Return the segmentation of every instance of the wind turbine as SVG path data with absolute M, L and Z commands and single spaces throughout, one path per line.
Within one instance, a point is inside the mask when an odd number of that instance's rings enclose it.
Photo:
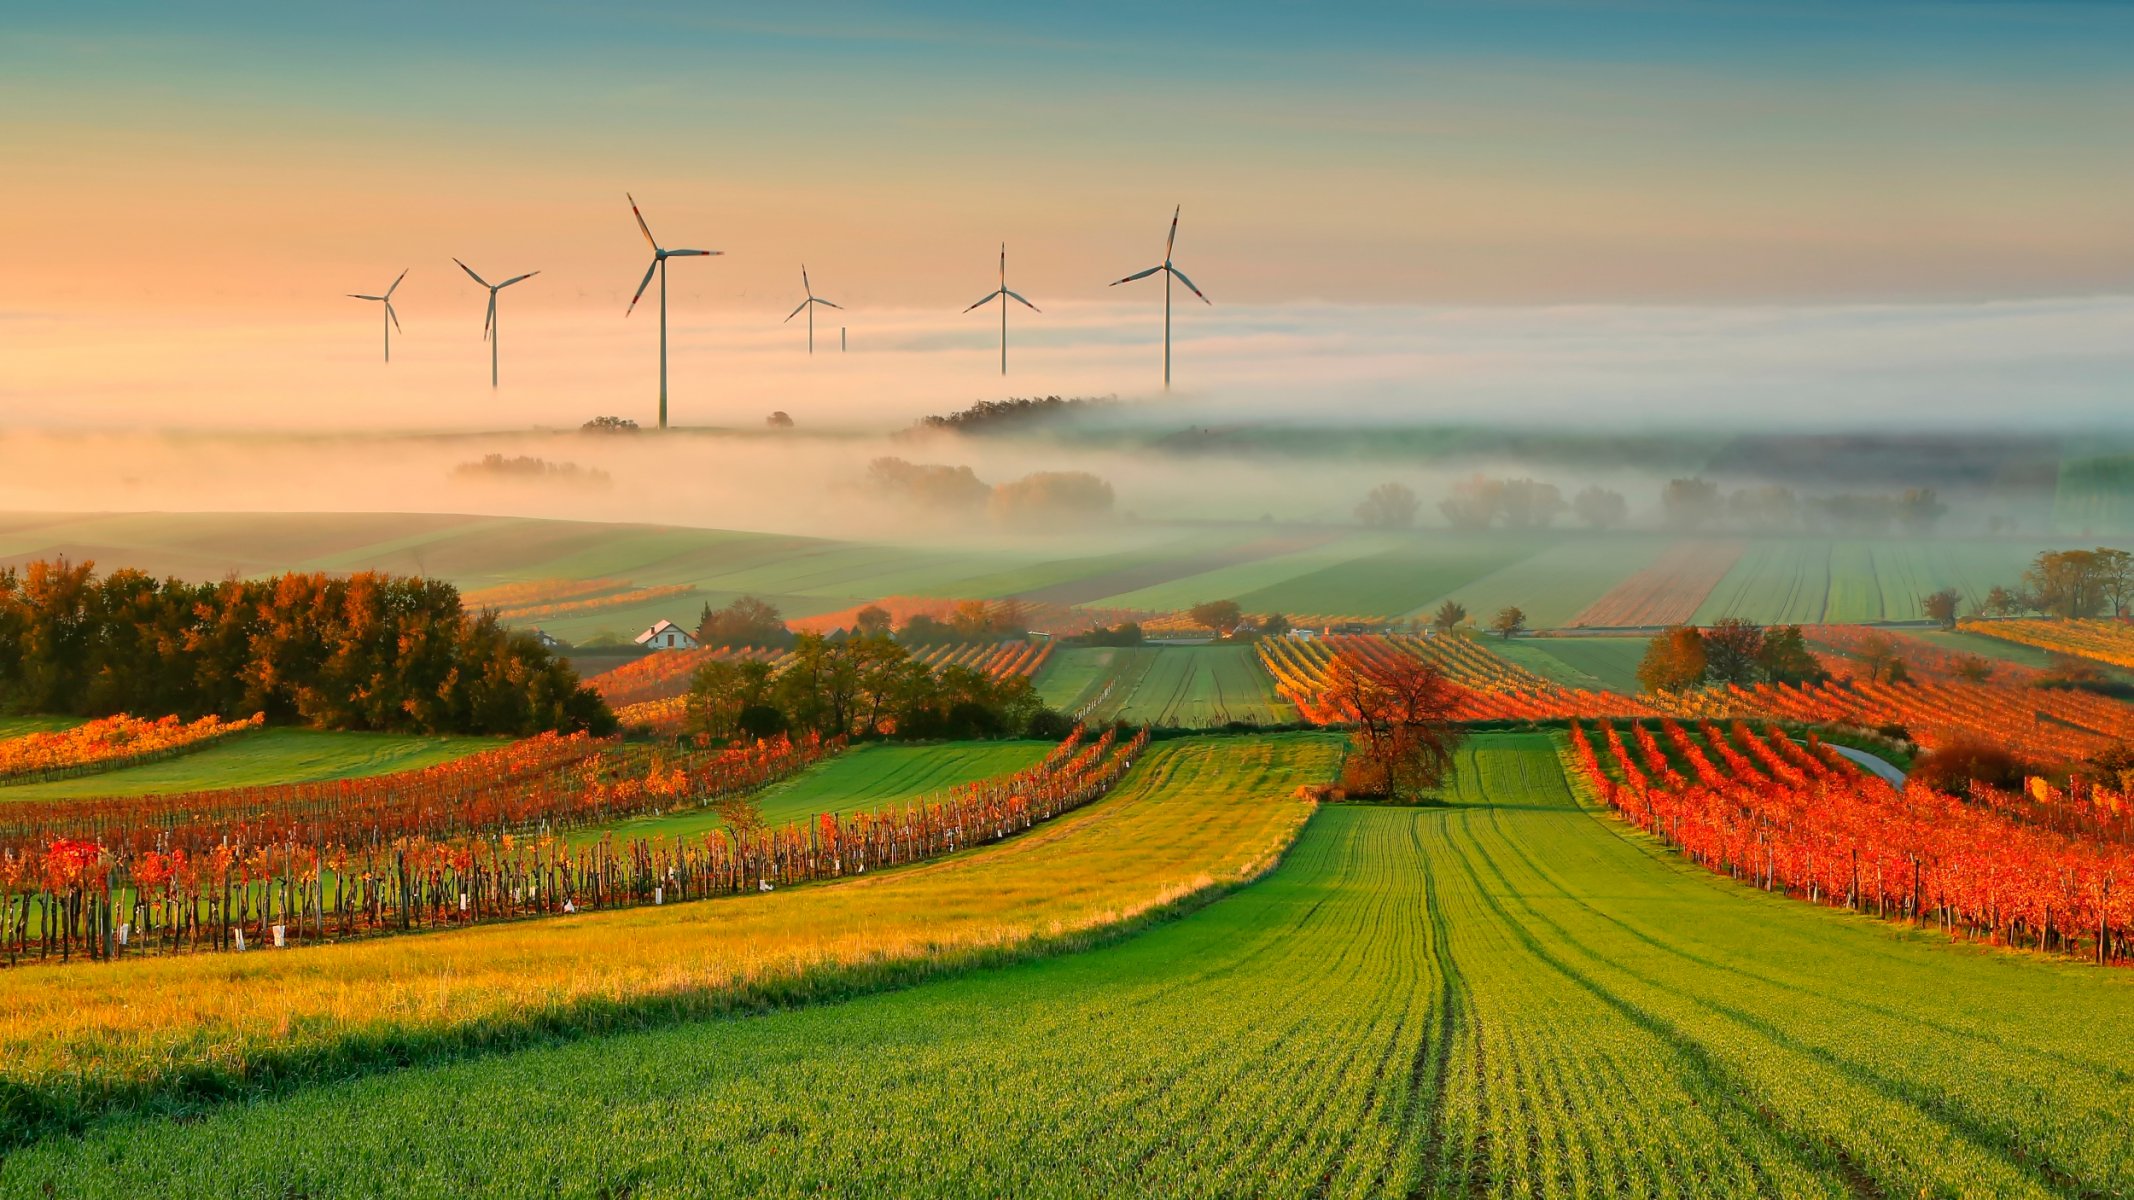
M 454 261 L 476 282 L 489 290 L 489 299 L 485 319 L 484 338 L 492 343 L 492 388 L 497 387 L 498 373 L 497 294 L 501 289 L 541 273 L 537 271 L 525 273 L 492 285 L 455 257 Z
M 808 354 L 813 355 L 813 340 L 814 306 L 821 305 L 842 311 L 842 307 L 830 301 L 814 296 L 804 264 L 802 268 L 804 289 L 807 298 L 784 320 L 787 324 L 796 316 L 800 315 L 804 309 L 808 315 Z
M 692 249 L 662 249 L 651 234 L 632 196 L 626 193 L 641 231 L 654 252 L 654 258 L 632 300 L 626 315 L 634 311 L 635 304 L 642 296 L 656 271 L 660 277 L 660 368 L 659 429 L 667 428 L 668 389 L 667 384 L 667 311 L 666 260 L 678 256 L 715 256 L 724 252 Z
M 1007 288 L 1005 284 L 1005 247 L 1003 242 L 1000 259 L 1000 287 L 966 309 L 967 313 L 985 305 L 996 298 L 1001 299 L 1001 374 L 1006 375 L 1007 349 L 1007 328 L 1008 300 L 1012 299 L 1023 304 L 1034 312 L 1042 312 L 1036 306 L 1017 293 Z
M 1167 390 L 1171 383 L 1171 281 L 1174 277 L 1206 303 L 1213 304 L 1172 262 L 1172 252 L 1176 237 L 1180 208 L 1174 208 L 1174 216 L 1166 243 L 1165 257 L 1158 265 L 1135 273 L 1113 282 L 1112 286 L 1141 279 L 1160 272 L 1165 274 L 1164 373 L 1164 384 Z
M 405 268 L 383 295 L 347 294 L 352 298 L 382 302 L 384 310 L 384 361 L 390 363 L 390 335 L 393 329 L 398 327 L 397 318 L 389 298 L 408 272 Z

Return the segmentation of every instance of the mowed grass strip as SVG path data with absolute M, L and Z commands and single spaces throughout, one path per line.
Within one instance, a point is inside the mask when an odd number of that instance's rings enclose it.
M 925 745 L 867 745 L 842 753 L 756 795 L 764 821 L 775 827 L 824 813 L 845 814 L 919 800 L 980 779 L 1013 774 L 1038 763 L 1057 744 L 1049 741 L 1016 740 Z M 709 808 L 624 822 L 604 831 L 589 831 L 573 836 L 575 842 L 595 841 L 610 833 L 619 839 L 661 837 L 698 837 L 722 827 L 724 822 Z
M 0 787 L 0 802 L 94 796 L 133 796 L 363 777 L 425 767 L 502 746 L 508 739 L 468 736 L 395 734 L 270 728 L 233 736 L 170 759 L 74 778 Z
M 121 1104 L 169 1106 L 506 1046 L 891 986 L 938 972 L 1073 945 L 1263 871 L 1289 843 L 1311 807 L 1293 795 L 1299 783 L 1331 779 L 1340 743 L 1329 735 L 1166 743 L 1148 752 L 1110 796 L 1015 839 L 916 867 L 779 892 L 296 950 L 4 970 L 0 984 L 0 1149 Z
M 1085 1196 L 2025 1196 L 2122 1194 L 2134 1179 L 2123 1123 L 2130 1069 L 2112 1031 L 2134 1016 L 2134 985 L 2123 974 L 1964 947 L 1744 887 L 1689 866 L 1571 797 L 1550 737 L 1499 734 L 1470 742 L 1448 804 L 1420 809 L 1330 808 L 1317 815 L 1278 872 L 1194 915 L 1100 950 L 759 1019 L 685 1025 L 321 1087 L 185 1124 L 140 1118 L 17 1152 L 0 1169 L 0 1190 L 71 1195 L 394 1194 Z

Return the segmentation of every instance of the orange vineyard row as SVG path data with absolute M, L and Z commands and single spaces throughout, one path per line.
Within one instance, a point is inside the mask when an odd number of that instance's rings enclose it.
M 257 714 L 242 721 L 225 721 L 211 715 L 186 724 L 173 715 L 150 721 L 122 714 L 95 720 L 62 731 L 34 733 L 0 741 L 0 781 L 19 782 L 90 773 L 172 756 L 263 725 L 264 716 Z
M 2125 668 L 2134 669 L 2134 624 L 2113 620 L 2060 620 L 2018 619 L 2014 620 L 1968 621 L 1963 623 L 1964 630 L 2052 652 L 2074 655 Z
M 1277 692 L 1296 706 L 1309 720 L 1322 724 L 1347 719 L 1321 702 L 1330 666 L 1337 655 L 1348 653 L 1368 662 L 1387 662 L 1403 656 L 1435 664 L 1462 693 L 1455 714 L 1458 720 L 1554 719 L 1579 716 L 1652 715 L 1658 711 L 1638 699 L 1613 693 L 1564 688 L 1487 650 L 1468 637 L 1456 634 L 1419 637 L 1400 635 L 1351 635 L 1306 640 L 1275 638 L 1258 642 L 1260 660 L 1276 681 Z

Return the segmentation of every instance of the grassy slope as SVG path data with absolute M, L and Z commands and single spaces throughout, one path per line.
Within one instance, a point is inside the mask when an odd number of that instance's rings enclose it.
M 282 729 L 269 729 L 244 734 L 178 757 L 131 768 L 49 782 L 0 787 L 0 802 L 88 795 L 139 795 L 367 776 L 431 765 L 504 744 L 504 738 L 425 736 Z
M 1190 917 L 1114 947 L 816 1009 L 636 1033 L 323 1087 L 184 1124 L 142 1118 L 14 1155 L 0 1170 L 0 1189 L 86 1195 L 292 1193 L 1099 1195 L 2032 1195 L 2124 1192 L 2134 1180 L 2122 1119 L 2130 1078 L 2113 1030 L 2134 1018 L 2134 984 L 2124 974 L 1955 947 L 1869 920 L 1757 892 L 1692 867 L 1571 800 L 1547 737 L 1515 734 L 1472 742 L 1448 807 L 1324 811 L 1275 876 Z
M 30 733 L 51 732 L 70 728 L 83 722 L 82 718 L 63 716 L 33 715 L 0 716 L 0 739 L 19 737 Z
M 0 972 L 0 1159 L 28 1113 L 199 1088 L 204 1095 L 286 1079 L 379 1070 L 430 1058 L 884 986 L 1109 928 L 1199 892 L 1258 872 L 1290 840 L 1309 807 L 1292 795 L 1297 783 L 1331 778 L 1339 739 L 1295 733 L 1278 737 L 1166 743 L 1150 750 L 1110 796 L 1017 838 L 921 866 L 773 893 L 398 937 L 284 952 L 136 960 L 113 968 L 38 966 Z M 0 1196 L 18 1185 L 0 1177 Z
M 1635 673 L 1650 640 L 1642 637 L 1553 637 L 1489 642 L 1490 648 L 1524 667 L 1569 686 L 1610 690 L 1630 694 L 1640 691 Z
M 757 799 L 766 822 L 775 826 L 825 813 L 845 813 L 876 808 L 938 793 L 963 783 L 1022 770 L 1041 760 L 1054 744 L 1041 741 L 1006 741 L 918 745 L 866 745 L 838 756 L 760 794 Z M 697 811 L 633 820 L 611 828 L 617 837 L 698 836 L 724 824 L 714 811 Z M 576 840 L 597 840 L 599 833 L 589 833 Z

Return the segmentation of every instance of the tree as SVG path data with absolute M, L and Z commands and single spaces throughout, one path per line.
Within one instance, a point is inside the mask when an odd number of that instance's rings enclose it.
M 2134 555 L 2122 550 L 2100 547 L 2094 551 L 2099 590 L 2112 615 L 2126 616 L 2129 601 L 2134 599 Z
M 1593 530 L 1602 531 L 1619 527 L 1628 521 L 1628 502 L 1620 493 L 1595 485 L 1590 485 L 1579 492 L 1571 502 L 1573 512 Z
M 1809 649 L 1799 625 L 1769 627 L 1762 631 L 1762 645 L 1757 655 L 1758 674 L 1765 682 L 1799 684 L 1819 683 L 1828 680 L 1829 674 Z
M 639 426 L 634 420 L 613 416 L 597 416 L 581 425 L 582 432 L 597 433 L 639 433 Z
M 1111 515 L 1116 499 L 1111 485 L 1092 473 L 1077 471 L 1063 472 L 1038 472 L 994 488 L 989 503 L 993 517 L 1007 524 L 1028 527 L 1066 523 L 1085 523 Z
M 1637 671 L 1637 678 L 1644 689 L 1654 693 L 1682 691 L 1699 686 L 1705 681 L 1707 662 L 1703 635 L 1694 625 L 1678 625 L 1665 630 L 1651 640 Z
M 711 659 L 699 666 L 692 676 L 685 707 L 688 728 L 722 741 L 742 733 L 744 713 L 769 704 L 773 669 L 768 662 Z
M 1217 600 L 1194 604 L 1189 611 L 1189 616 L 1196 625 L 1213 630 L 1219 638 L 1228 636 L 1239 626 L 1242 616 L 1240 606 L 1233 600 Z
M 895 456 L 883 456 L 870 461 L 865 478 L 866 486 L 872 491 L 922 508 L 954 512 L 972 512 L 986 504 L 992 495 L 992 489 L 967 466 L 914 463 Z
M 1527 621 L 1526 614 L 1516 606 L 1505 606 L 1492 619 L 1490 628 L 1504 638 L 1508 640 L 1525 629 Z
M 1434 613 L 1431 619 L 1431 625 L 1441 633 L 1451 632 L 1468 620 L 1468 611 L 1458 602 L 1448 599 L 1442 603 Z
M 2024 609 L 2022 598 L 2008 588 L 1997 585 L 1989 589 L 1979 606 L 1981 612 L 1995 616 L 2009 616 Z
M 1259 632 L 1263 637 L 1282 637 L 1290 633 L 1293 628 L 1291 621 L 1282 613 L 1277 612 L 1266 616 L 1259 622 Z
M 2031 607 L 2058 617 L 2073 619 L 2095 616 L 2105 607 L 2108 582 L 2116 568 L 2114 561 L 2106 556 L 2117 553 L 2101 549 L 2095 551 L 2073 550 L 2040 552 L 2021 578 Z
M 1908 778 L 1939 791 L 1959 796 L 1967 795 L 1973 782 L 2007 790 L 2021 788 L 2029 768 L 2005 749 L 1976 740 L 1964 739 L 1951 742 L 1921 755 L 1915 762 Z
M 1955 588 L 1944 588 L 1920 598 L 1921 607 L 1927 618 L 1934 621 L 1945 629 L 1952 629 L 1956 627 L 1961 596 Z
M 1703 635 L 1706 681 L 1716 684 L 1750 684 L 1758 681 L 1763 672 L 1762 662 L 1765 646 L 1765 633 L 1760 627 L 1743 619 L 1729 617 L 1714 623 Z
M 889 635 L 892 627 L 892 616 L 888 611 L 877 605 L 869 605 L 864 607 L 855 614 L 854 631 L 862 637 L 880 637 Z
M 1419 500 L 1412 490 L 1396 482 L 1388 482 L 1373 488 L 1355 508 L 1355 516 L 1365 527 L 1384 529 L 1406 529 L 1414 524 L 1419 508 Z
M 1520 530 L 1545 528 L 1567 508 L 1559 490 L 1553 485 L 1528 478 L 1506 480 L 1498 491 L 1498 507 L 1507 528 Z
M 733 648 L 748 647 L 776 648 L 791 644 L 793 636 L 776 607 L 756 597 L 743 595 L 723 608 L 708 611 L 701 620 L 695 635 L 700 644 L 707 647 Z
M 1854 656 L 1867 675 L 1869 681 L 1903 682 L 1908 676 L 1908 669 L 1897 641 L 1892 635 L 1878 631 L 1869 631 L 1858 639 L 1854 647 Z
M 1403 655 L 1387 661 L 1368 660 L 1344 651 L 1330 665 L 1319 701 L 1353 717 L 1352 755 L 1344 772 L 1344 785 L 1354 794 L 1393 798 L 1412 797 L 1441 784 L 1450 774 L 1462 732 L 1452 719 L 1459 702 L 1457 691 L 1434 664 Z
M 1720 490 L 1716 484 L 1697 477 L 1672 479 L 1663 489 L 1661 499 L 1664 519 L 1672 528 L 1695 530 L 1707 526 L 1717 519 L 1723 508 Z
M 794 427 L 794 419 L 784 411 L 773 411 L 766 419 L 767 427 L 775 429 L 788 429 Z
M 1981 656 L 1967 654 L 1958 656 L 1951 665 L 1951 670 L 1958 678 L 1966 682 L 1977 684 L 1988 682 L 1993 674 L 1994 668 L 1990 661 Z
M 1502 509 L 1504 482 L 1477 474 L 1453 485 L 1449 495 L 1437 506 L 1452 528 L 1478 530 L 1488 528 Z

